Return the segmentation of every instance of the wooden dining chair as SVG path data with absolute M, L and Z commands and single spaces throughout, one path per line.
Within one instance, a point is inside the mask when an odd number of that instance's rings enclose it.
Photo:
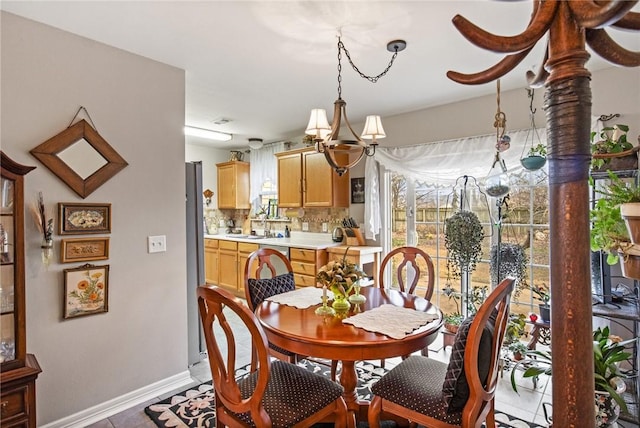
M 278 360 L 271 361 L 266 336 L 254 313 L 230 292 L 216 286 L 204 285 L 197 289 L 199 311 L 205 337 L 215 393 L 216 427 L 221 428 L 226 426 L 235 427 L 308 427 L 323 420 L 333 420 L 336 427 L 346 427 L 348 414 L 346 404 L 342 396 L 344 388 L 322 375 L 313 373 L 297 365 Z M 243 344 L 242 339 L 227 320 L 231 310 L 246 327 L 257 356 L 257 367 L 247 376 L 236 378 L 236 355 Z
M 371 389 L 374 395 L 368 413 L 368 420 L 370 428 L 380 428 L 380 414 L 392 414 L 424 427 L 441 428 L 461 427 L 466 428 L 482 426 L 483 421 L 490 427 L 495 427 L 494 400 L 498 379 L 500 352 L 509 315 L 510 299 L 514 286 L 514 279 L 508 278 L 501 282 L 485 300 L 475 315 L 464 320 L 457 333 L 448 364 L 426 357 L 414 355 L 403 361 L 380 379 Z
M 380 271 L 378 276 L 380 288 L 386 288 L 385 279 L 385 271 L 393 265 L 392 261 L 397 260 L 399 255 L 403 257 L 391 273 L 391 283 L 393 286 L 396 280 L 399 291 L 415 294 L 418 287 L 422 272 L 426 269 L 427 278 L 425 292 L 423 296 L 426 300 L 431 300 L 434 290 L 435 279 L 434 266 L 432 259 L 427 253 L 419 248 L 410 246 L 403 246 L 391 250 L 384 258 L 380 266 Z M 430 337 L 428 344 L 421 351 L 421 355 L 428 356 L 428 346 L 432 344 L 438 336 L 435 334 Z M 381 360 L 381 366 L 384 367 L 384 360 Z M 405 355 L 401 358 L 406 359 L 409 355 Z
M 253 312 L 266 299 L 277 294 L 295 290 L 295 285 L 292 267 L 288 258 L 278 251 L 270 248 L 261 248 L 251 253 L 245 262 L 244 273 L 244 281 L 245 295 L 248 307 Z M 296 363 L 300 358 L 296 354 L 269 343 L 269 350 L 271 355 L 281 360 L 292 363 Z M 285 267 L 286 273 L 277 274 L 277 263 Z M 255 369 L 255 349 L 252 356 L 252 369 Z

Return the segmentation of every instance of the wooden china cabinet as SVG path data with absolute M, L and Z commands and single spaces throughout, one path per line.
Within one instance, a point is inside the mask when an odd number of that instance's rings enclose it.
M 36 427 L 35 381 L 41 370 L 35 357 L 26 353 L 25 309 L 24 200 L 24 175 L 36 168 L 18 164 L 1 152 L 0 244 L 0 287 L 0 426 L 8 428 L 13 427 Z

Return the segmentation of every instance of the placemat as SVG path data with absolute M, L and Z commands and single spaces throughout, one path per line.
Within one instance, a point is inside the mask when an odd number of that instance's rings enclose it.
M 314 287 L 304 287 L 295 290 L 275 295 L 268 298 L 265 300 L 281 304 L 295 307 L 300 309 L 304 309 L 322 303 L 322 299 L 323 289 Z M 328 299 L 332 299 L 333 295 L 329 290 L 327 293 Z
M 409 308 L 400 307 L 390 304 L 384 304 L 376 308 L 355 315 L 343 320 L 343 324 L 350 324 L 368 331 L 384 334 L 395 339 L 401 339 L 416 329 L 438 318 L 436 314 L 431 314 Z

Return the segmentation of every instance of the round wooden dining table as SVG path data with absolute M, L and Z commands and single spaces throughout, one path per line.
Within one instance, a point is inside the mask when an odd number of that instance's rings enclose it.
M 355 366 L 355 361 L 382 359 L 410 354 L 427 346 L 432 335 L 437 334 L 443 322 L 442 312 L 434 305 L 424 298 L 390 289 L 369 286 L 361 288 L 360 294 L 366 296 L 366 302 L 358 305 L 352 305 L 348 313 L 340 315 L 316 315 L 315 311 L 320 304 L 303 309 L 266 300 L 256 308 L 256 315 L 263 328 L 270 343 L 300 355 L 341 361 L 340 382 L 344 388 L 344 397 L 348 407 L 358 420 L 366 420 L 366 412 L 369 402 L 359 402 L 356 394 L 357 377 Z M 384 304 L 392 304 L 396 306 L 410 308 L 434 315 L 436 319 L 415 330 L 402 339 L 397 339 L 378 333 L 371 332 L 342 322 L 344 318 L 379 307 Z M 355 419 L 350 424 L 355 424 Z

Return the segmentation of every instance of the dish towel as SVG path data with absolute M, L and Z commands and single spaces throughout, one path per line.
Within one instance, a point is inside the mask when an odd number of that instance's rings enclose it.
M 401 339 L 418 328 L 438 318 L 437 314 L 431 314 L 409 308 L 401 307 L 389 304 L 384 304 L 376 308 L 357 314 L 342 321 L 345 324 L 350 324 L 368 331 L 384 334 L 395 339 Z
M 291 306 L 301 309 L 304 309 L 322 303 L 322 299 L 323 289 L 314 287 L 304 287 L 295 290 L 275 295 L 268 298 L 265 300 L 281 304 Z M 333 298 L 333 294 L 329 291 L 327 291 L 327 297 L 329 300 Z

